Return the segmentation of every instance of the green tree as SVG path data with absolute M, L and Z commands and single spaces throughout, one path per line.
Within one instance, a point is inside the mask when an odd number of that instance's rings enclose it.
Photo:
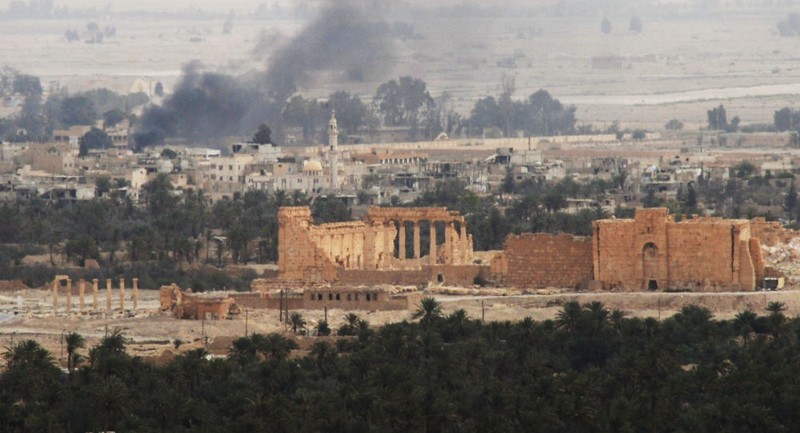
M 105 128 L 112 128 L 124 120 L 125 120 L 126 116 L 125 112 L 120 109 L 115 108 L 115 109 L 110 110 L 103 113 L 103 124 Z
M 411 319 L 420 319 L 420 322 L 425 326 L 429 325 L 432 321 L 442 317 L 443 312 L 441 303 L 434 298 L 430 297 L 425 297 L 420 300 L 416 310 L 411 315 Z
M 71 376 L 76 366 L 84 357 L 78 353 L 77 350 L 85 348 L 86 342 L 85 338 L 81 335 L 75 332 L 71 332 L 64 336 L 64 341 L 66 345 L 68 370 L 68 371 Z
M 719 105 L 719 106 L 707 111 L 708 123 L 708 128 L 712 130 L 727 130 L 729 126 L 727 119 L 726 111 L 723 105 Z
M 684 125 L 680 120 L 676 119 L 672 119 L 666 123 L 665 128 L 667 130 L 674 131 L 678 131 L 683 129 Z
M 81 156 L 85 156 L 88 155 L 89 150 L 96 149 L 105 149 L 113 147 L 113 143 L 109 136 L 103 130 L 93 127 L 80 139 L 79 151 Z
M 77 125 L 92 125 L 98 117 L 94 105 L 90 99 L 84 96 L 72 96 L 64 99 L 61 104 L 60 111 L 61 113 L 60 120 L 66 127 Z
M 800 127 L 800 111 L 791 110 L 788 106 L 774 112 L 774 125 L 779 132 L 792 131 L 797 131 Z
M 374 98 L 384 119 L 384 123 L 388 126 L 409 126 L 414 127 L 419 125 L 419 120 L 423 107 L 432 102 L 432 98 L 427 90 L 425 81 L 408 76 L 402 76 L 397 80 L 393 79 L 380 85 Z
M 296 312 L 292 312 L 289 316 L 289 322 L 292 329 L 293 333 L 297 334 L 305 329 L 307 323 L 300 313 Z
M 13 86 L 13 90 L 14 92 L 24 96 L 32 96 L 41 97 L 43 91 L 39 77 L 25 74 L 18 74 L 14 77 Z

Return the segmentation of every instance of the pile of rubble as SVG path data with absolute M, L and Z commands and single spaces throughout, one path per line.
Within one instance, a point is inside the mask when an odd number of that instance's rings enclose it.
M 800 268 L 798 265 L 798 259 L 800 256 L 800 238 L 796 237 L 791 239 L 788 243 L 779 243 L 773 246 L 762 246 L 762 253 L 767 267 L 775 270 L 785 275 L 787 287 L 800 283 Z

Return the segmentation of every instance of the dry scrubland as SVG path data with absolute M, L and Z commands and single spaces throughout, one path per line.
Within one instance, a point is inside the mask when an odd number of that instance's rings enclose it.
M 381 81 L 401 75 L 412 75 L 424 79 L 435 96 L 446 90 L 456 97 L 455 107 L 466 114 L 478 97 L 499 93 L 502 77 L 514 77 L 519 98 L 545 87 L 561 101 L 578 105 L 578 119 L 603 127 L 616 120 L 633 127 L 660 128 L 670 118 L 678 118 L 691 127 L 705 124 L 705 109 L 724 102 L 730 116 L 739 115 L 744 123 L 771 122 L 774 110 L 793 103 L 793 97 L 800 93 L 797 38 L 779 38 L 774 24 L 786 15 L 749 13 L 721 14 L 707 19 L 670 18 L 656 19 L 643 15 L 644 30 L 640 35 L 627 32 L 629 16 L 610 16 L 615 31 L 609 35 L 600 34 L 599 18 L 559 18 L 537 17 L 490 19 L 435 19 L 415 16 L 415 31 L 424 37 L 396 43 L 395 61 L 382 75 L 363 83 L 344 82 L 336 71 L 322 71 L 301 90 L 305 95 L 323 97 L 341 87 L 369 97 Z M 119 91 L 131 90 L 138 79 L 145 87 L 161 80 L 169 87 L 177 82 L 182 65 L 195 59 L 224 72 L 243 73 L 264 66 L 264 60 L 252 54 L 258 40 L 263 40 L 265 58 L 307 23 L 290 20 L 236 20 L 232 34 L 222 34 L 222 20 L 179 21 L 115 18 L 98 22 L 101 26 L 114 25 L 118 35 L 101 44 L 67 43 L 63 36 L 65 29 L 85 29 L 86 20 L 8 21 L 0 29 L 0 57 L 7 64 L 42 77 L 45 83 L 55 79 L 75 90 L 106 85 Z M 623 60 L 621 69 L 594 69 L 591 60 L 595 56 L 619 56 Z M 515 68 L 500 68 L 496 62 L 510 58 L 515 59 Z
M 50 311 L 51 300 L 49 291 L 33 289 L 0 297 L 0 315 L 8 314 L 8 319 L 0 323 L 0 346 L 6 347 L 16 340 L 31 338 L 36 339 L 58 357 L 61 350 L 61 335 L 65 332 L 77 332 L 85 336 L 90 346 L 100 340 L 106 333 L 120 328 L 131 341 L 129 349 L 132 354 L 147 356 L 158 356 L 166 349 L 174 351 L 174 341 L 178 339 L 185 343 L 180 350 L 201 347 L 204 331 L 211 348 L 217 351 L 233 338 L 244 335 L 246 326 L 249 333 L 292 332 L 279 323 L 277 310 L 250 310 L 246 322 L 243 314 L 238 319 L 226 321 L 205 321 L 177 320 L 169 314 L 158 312 L 158 291 L 140 290 L 140 313 L 135 317 L 119 317 L 104 318 L 103 314 L 53 318 Z M 554 289 L 541 291 L 536 294 L 501 296 L 476 296 L 465 290 L 463 295 L 458 295 L 459 290 L 447 290 L 451 295 L 432 293 L 443 305 L 444 314 L 463 308 L 473 318 L 485 317 L 487 321 L 519 320 L 528 316 L 536 320 L 554 319 L 564 303 L 574 300 L 583 303 L 602 301 L 608 308 L 623 310 L 628 316 L 664 318 L 673 315 L 685 305 L 694 304 L 709 308 L 717 318 L 727 319 L 746 309 L 762 314 L 769 302 L 783 302 L 787 307 L 786 315 L 800 315 L 800 291 L 791 290 L 775 292 L 730 293 L 563 293 Z M 410 312 L 386 311 L 358 311 L 359 315 L 374 326 L 409 319 Z M 333 329 L 339 328 L 347 311 L 333 309 L 328 311 L 328 319 Z M 324 318 L 324 312 L 319 310 L 300 311 L 311 327 Z M 22 297 L 27 313 L 13 314 L 18 295 Z M 101 295 L 101 312 L 106 300 Z M 116 307 L 117 294 L 113 294 Z M 62 312 L 64 300 L 60 299 Z

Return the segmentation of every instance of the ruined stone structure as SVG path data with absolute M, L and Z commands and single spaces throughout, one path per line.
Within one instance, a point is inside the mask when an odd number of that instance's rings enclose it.
M 67 275 L 57 275 L 52 284 L 52 296 L 53 314 L 58 315 L 59 291 L 64 290 L 66 297 L 66 303 L 64 311 L 67 315 L 71 314 L 74 304 L 72 297 L 75 293 L 73 287 L 71 278 Z M 85 298 L 87 281 L 82 279 L 78 281 L 78 292 L 79 298 L 78 313 L 82 314 L 87 312 Z M 99 308 L 98 299 L 99 283 L 98 279 L 92 279 L 92 312 L 98 312 Z M 112 305 L 112 280 L 108 278 L 106 283 L 107 299 L 105 314 L 113 314 Z M 119 284 L 119 312 L 125 313 L 125 280 L 120 277 Z M 138 278 L 133 278 L 133 287 L 132 292 L 133 308 L 132 312 L 135 314 L 138 308 L 138 297 L 139 291 L 138 282 Z
M 762 245 L 769 246 L 773 246 L 780 243 L 789 243 L 791 239 L 800 236 L 800 231 L 785 228 L 779 221 L 767 221 L 763 216 L 750 221 L 751 225 L 751 237 L 758 238 Z
M 566 234 L 556 235 L 527 233 L 520 235 L 511 235 L 506 239 L 501 260 L 506 262 L 500 264 L 501 268 L 493 272 L 501 272 L 501 279 L 503 284 L 515 287 L 548 287 L 578 288 L 593 278 L 592 257 L 592 239 L 587 237 L 577 237 Z
M 199 293 L 195 294 L 190 291 L 183 291 L 179 286 L 174 285 L 162 286 L 159 294 L 161 311 L 173 313 L 178 319 L 197 320 L 222 320 L 231 318 L 239 314 L 239 308 L 234 299 L 227 294 L 205 293 Z
M 310 298 L 315 283 L 331 283 L 340 286 L 375 285 L 379 284 L 424 286 L 429 283 L 468 286 L 479 280 L 487 280 L 500 285 L 524 288 L 556 287 L 565 288 L 627 291 L 681 289 L 696 291 L 753 291 L 762 283 L 767 271 L 761 253 L 759 236 L 768 236 L 776 242 L 788 236 L 778 225 L 761 220 L 734 220 L 706 217 L 695 217 L 676 222 L 666 209 L 638 209 L 634 219 L 607 219 L 594 222 L 591 239 L 565 235 L 529 234 L 508 236 L 503 250 L 476 259 L 463 216 L 442 208 L 369 208 L 364 221 L 314 225 L 308 207 L 293 207 L 279 209 L 279 276 L 283 282 L 294 281 L 307 287 L 302 305 L 314 308 L 314 302 L 331 301 L 330 295 L 348 293 L 336 290 L 320 292 L 324 299 Z M 422 246 L 425 236 L 429 245 L 426 252 Z
M 373 279 L 381 280 L 389 272 L 397 272 L 398 278 L 416 281 L 421 279 L 430 280 L 432 275 L 437 279 L 452 271 L 449 267 L 470 265 L 473 257 L 472 238 L 467 232 L 464 218 L 457 213 L 441 208 L 390 208 L 370 207 L 364 221 L 314 225 L 309 207 L 287 207 L 279 209 L 279 277 L 284 280 L 325 281 L 347 280 L 354 276 L 362 282 L 369 282 Z M 427 231 L 428 239 L 427 253 L 424 257 L 421 241 L 423 230 Z M 466 272 L 474 277 L 474 270 Z
M 637 209 L 635 219 L 608 219 L 595 222 L 593 226 L 593 278 L 604 289 L 639 290 L 657 290 L 671 288 L 699 291 L 747 291 L 755 289 L 764 276 L 764 264 L 758 239 L 751 236 L 751 225 L 749 220 L 734 220 L 705 217 L 697 217 L 677 222 L 668 213 L 667 208 Z

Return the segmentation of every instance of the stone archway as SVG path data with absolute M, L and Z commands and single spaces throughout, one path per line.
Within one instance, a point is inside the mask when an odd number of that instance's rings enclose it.
M 650 290 L 658 290 L 659 288 L 658 278 L 659 274 L 659 249 L 654 243 L 649 242 L 643 246 L 642 255 L 643 283 L 645 289 Z

